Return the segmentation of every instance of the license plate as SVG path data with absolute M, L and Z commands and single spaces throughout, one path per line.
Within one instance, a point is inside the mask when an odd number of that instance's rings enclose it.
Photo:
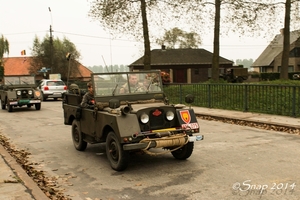
M 31 100 L 30 103 L 40 103 L 42 101 L 38 100 Z
M 198 129 L 199 127 L 198 123 L 190 123 L 188 124 L 183 124 L 180 126 L 184 129 Z

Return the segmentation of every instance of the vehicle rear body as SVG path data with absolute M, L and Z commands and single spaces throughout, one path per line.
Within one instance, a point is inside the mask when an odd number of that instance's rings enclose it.
M 49 98 L 54 98 L 55 100 L 58 98 L 62 98 L 63 94 L 67 91 L 67 87 L 63 81 L 61 80 L 54 80 L 44 79 L 40 81 L 38 87 L 42 92 L 43 98 L 43 100 L 45 100 Z

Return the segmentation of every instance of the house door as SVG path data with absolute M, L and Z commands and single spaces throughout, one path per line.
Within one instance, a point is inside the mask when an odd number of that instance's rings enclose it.
M 175 69 L 174 72 L 174 78 L 173 82 L 176 83 L 187 83 L 187 76 L 186 72 L 187 73 L 185 69 Z

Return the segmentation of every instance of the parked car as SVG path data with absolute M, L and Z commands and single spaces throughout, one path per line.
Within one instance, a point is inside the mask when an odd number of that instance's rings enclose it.
M 41 90 L 42 94 L 42 100 L 44 101 L 48 99 L 48 98 L 52 98 L 55 100 L 59 99 L 57 98 L 62 98 L 63 94 L 67 91 L 67 87 L 65 83 L 61 80 L 56 80 L 44 79 L 39 82 L 38 87 Z
M 75 149 L 79 151 L 83 151 L 87 148 L 87 144 L 106 143 L 106 151 L 107 157 L 112 169 L 119 171 L 126 169 L 129 160 L 130 152 L 137 151 L 143 151 L 149 154 L 160 154 L 168 152 L 175 158 L 179 160 L 184 160 L 190 157 L 193 151 L 194 146 L 194 142 L 203 140 L 203 135 L 199 134 L 200 128 L 193 109 L 189 106 L 181 104 L 170 104 L 163 91 L 163 89 L 160 71 L 141 71 L 139 72 L 97 73 L 91 75 L 95 98 L 90 106 L 82 108 L 80 105 L 83 96 L 79 88 L 71 86 L 69 91 L 63 97 L 64 125 L 71 125 L 72 138 Z M 187 95 L 185 99 L 186 103 L 191 104 L 194 99 L 193 95 Z M 160 148 L 164 151 L 152 152 L 153 148 Z

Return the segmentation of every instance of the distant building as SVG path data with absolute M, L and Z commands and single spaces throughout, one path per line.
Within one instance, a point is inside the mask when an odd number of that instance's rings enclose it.
M 212 53 L 204 49 L 167 49 L 163 48 L 161 49 L 155 49 L 151 51 L 151 69 L 158 69 L 165 72 L 169 73 L 171 78 L 171 82 L 176 83 L 195 83 L 204 82 L 208 80 L 211 76 L 212 59 L 213 55 Z M 224 72 L 226 68 L 231 68 L 234 62 L 219 56 L 219 63 L 220 73 Z M 144 57 L 142 57 L 137 60 L 128 66 L 131 71 L 138 70 L 142 70 L 144 67 Z
M 30 75 L 29 70 L 30 64 L 32 60 L 32 57 L 6 57 L 8 58 L 3 58 L 4 71 L 4 75 L 6 76 L 10 76 L 14 75 L 15 76 L 26 75 Z M 75 76 L 69 78 L 71 79 L 75 79 L 83 81 L 87 81 L 91 79 L 91 73 L 93 72 L 81 64 L 79 62 L 79 69 Z M 36 81 L 43 79 L 44 77 L 43 73 L 40 73 L 40 74 L 36 76 Z
M 283 46 L 283 34 L 277 34 L 273 40 L 266 48 L 261 54 L 254 62 L 251 67 L 252 67 L 254 71 L 259 72 L 280 72 L 282 58 Z M 298 30 L 290 33 L 290 44 L 289 65 L 288 72 L 296 72 L 300 71 L 300 30 Z

